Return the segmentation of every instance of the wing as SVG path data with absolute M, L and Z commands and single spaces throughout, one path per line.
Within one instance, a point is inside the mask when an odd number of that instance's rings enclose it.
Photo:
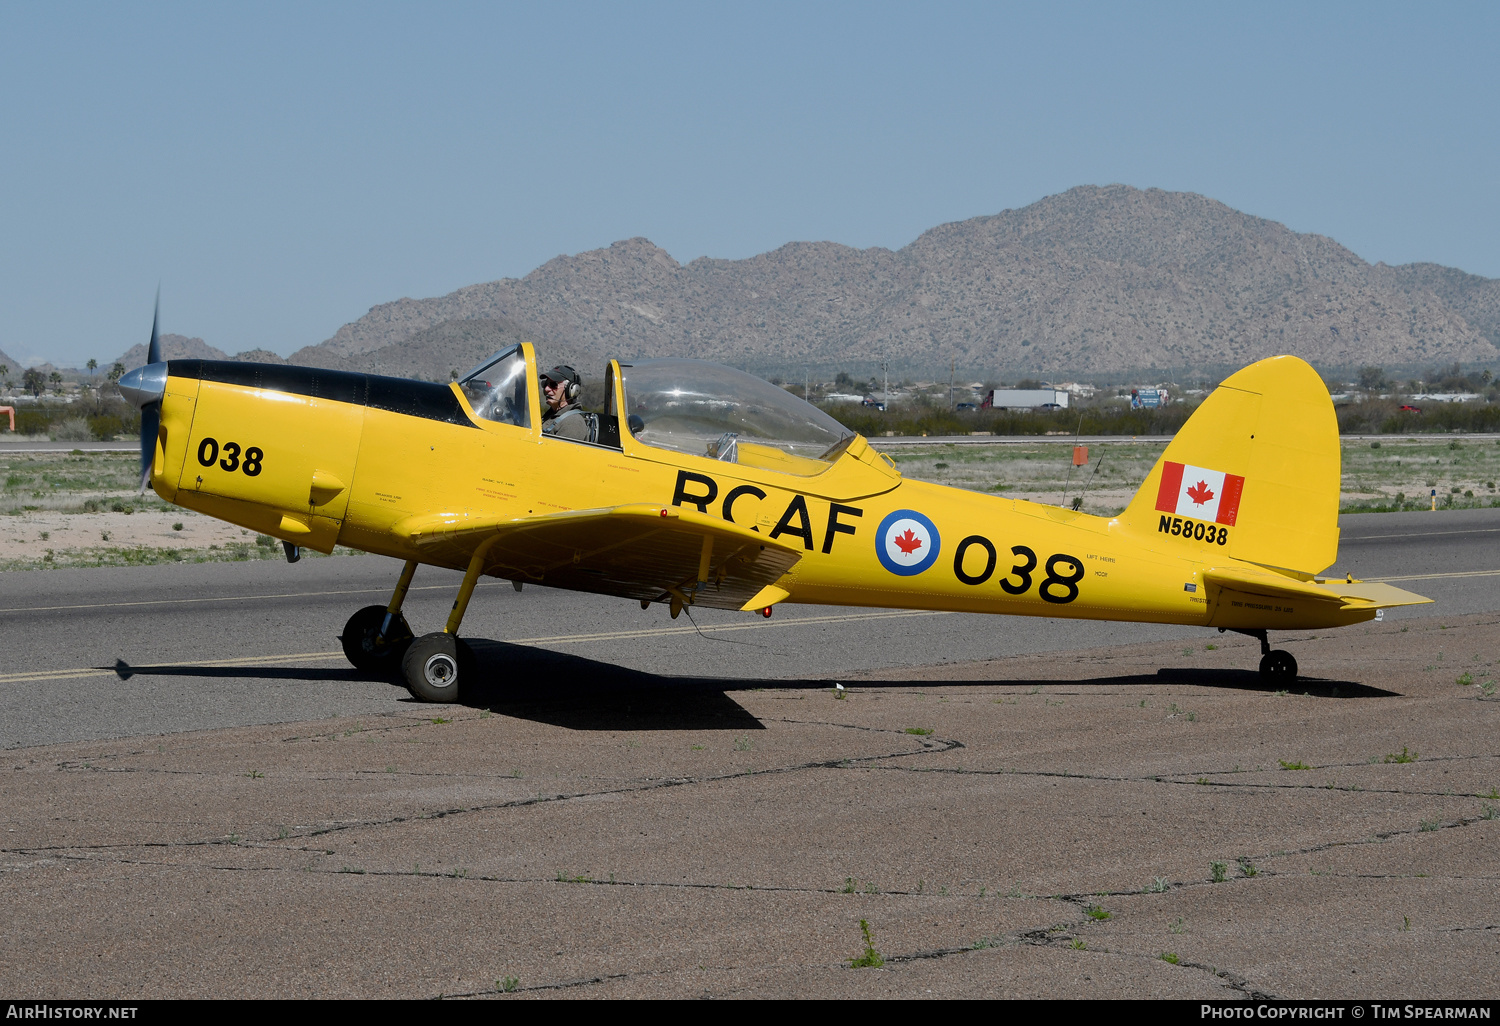
M 657 601 L 675 595 L 693 604 L 719 608 L 744 609 L 771 605 L 788 595 L 774 583 L 801 559 L 802 549 L 773 541 L 752 530 L 690 510 L 637 504 L 503 520 L 475 520 L 460 514 L 439 513 L 411 517 L 395 525 L 394 532 L 414 545 L 426 561 L 465 567 L 476 554 L 482 554 L 486 574 L 555 587 Z

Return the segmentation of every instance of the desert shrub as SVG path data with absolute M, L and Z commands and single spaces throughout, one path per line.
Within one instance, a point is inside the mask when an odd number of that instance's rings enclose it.
M 82 417 L 72 417 L 55 422 L 51 427 L 50 436 L 54 441 L 92 441 L 95 436 L 88 421 Z
M 102 414 L 88 418 L 88 425 L 94 437 L 99 440 L 104 441 L 112 440 L 117 435 L 133 433 L 129 431 L 121 417 L 115 414 Z

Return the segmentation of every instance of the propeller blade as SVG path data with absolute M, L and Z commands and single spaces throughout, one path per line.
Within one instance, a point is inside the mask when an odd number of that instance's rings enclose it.
M 158 287 L 153 317 L 153 324 L 151 336 L 148 348 L 148 364 L 162 362 L 162 355 L 158 329 L 159 321 L 159 306 L 160 290 Z
M 141 482 L 140 489 L 143 494 L 149 484 L 160 422 L 161 404 L 159 400 L 141 408 Z

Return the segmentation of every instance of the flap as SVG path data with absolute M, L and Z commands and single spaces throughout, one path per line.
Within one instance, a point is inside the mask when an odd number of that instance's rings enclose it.
M 1251 568 L 1229 568 L 1217 567 L 1204 570 L 1203 576 L 1206 583 L 1239 593 L 1273 599 L 1297 599 L 1336 603 L 1343 608 L 1382 608 L 1429 603 L 1431 599 L 1386 584 L 1329 580 L 1303 581 L 1270 571 Z
M 742 607 L 742 611 L 761 611 L 767 609 L 791 596 L 789 591 L 776 585 L 768 585 Z
M 739 610 L 798 562 L 804 550 L 769 539 L 755 531 L 688 509 L 638 504 L 504 520 L 477 520 L 462 514 L 439 513 L 413 516 L 395 525 L 394 532 L 410 541 L 426 559 L 455 566 L 463 566 L 483 547 L 487 574 L 546 585 L 640 599 L 659 600 L 675 592 L 693 604 Z

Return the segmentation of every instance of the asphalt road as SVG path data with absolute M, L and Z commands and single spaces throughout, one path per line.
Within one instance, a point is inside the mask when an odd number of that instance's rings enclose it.
M 70 453 L 74 451 L 95 452 L 139 452 L 139 445 L 119 442 L 84 441 L 72 442 L 24 437 L 0 437 L 0 452 L 61 452 Z
M 411 702 L 404 688 L 354 673 L 339 652 L 337 636 L 355 608 L 385 602 L 400 566 L 389 559 L 364 555 L 279 563 L 228 563 L 6 573 L 0 576 L 0 748 L 394 711 Z M 518 595 L 508 582 L 484 582 L 470 608 L 464 629 L 489 666 L 510 664 L 529 687 L 544 687 L 552 677 L 558 689 L 642 674 L 777 683 L 826 682 L 872 670 L 987 660 L 1141 642 L 1213 636 L 1201 628 L 783 605 L 770 620 L 708 610 L 672 622 L 662 607 L 530 587 Z M 1331 572 L 1387 581 L 1434 598 L 1437 604 L 1393 611 L 1388 618 L 1492 612 L 1500 608 L 1500 509 L 1344 517 L 1340 559 Z M 417 632 L 441 629 L 459 579 L 456 573 L 422 568 L 406 604 L 407 617 Z

